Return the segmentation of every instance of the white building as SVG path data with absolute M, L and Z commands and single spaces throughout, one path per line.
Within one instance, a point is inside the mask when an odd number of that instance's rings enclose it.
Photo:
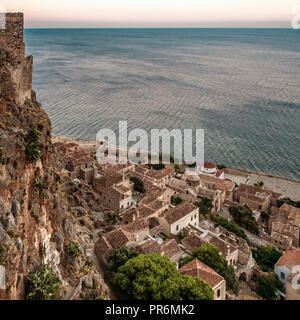
M 168 209 L 160 218 L 160 222 L 164 230 L 168 235 L 173 234 L 171 235 L 176 235 L 180 233 L 183 229 L 189 225 L 192 225 L 198 228 L 199 224 L 199 208 L 192 204 L 188 202 L 183 202 L 175 207 Z
M 287 286 L 287 281 L 291 274 L 292 274 L 296 273 L 300 271 L 300 250 L 299 248 L 295 248 L 286 251 L 275 265 L 274 270 L 275 274 L 279 277 L 279 279 L 283 285 L 285 290 Z
M 202 174 L 214 177 L 221 179 L 225 179 L 224 171 L 217 168 L 217 165 L 211 162 L 204 162 L 204 164 L 199 165 L 197 168 L 197 172 L 198 174 Z

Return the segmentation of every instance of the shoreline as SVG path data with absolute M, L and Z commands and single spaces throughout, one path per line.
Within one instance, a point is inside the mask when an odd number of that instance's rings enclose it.
M 238 184 L 243 183 L 254 185 L 258 181 L 264 181 L 264 187 L 283 194 L 283 195 L 292 199 L 296 201 L 300 201 L 300 180 L 292 179 L 280 176 L 259 171 L 245 170 L 247 169 L 233 167 L 225 165 L 226 166 L 224 170 L 225 175 L 225 179 L 229 179 L 233 181 Z M 52 134 L 52 143 L 60 142 L 65 143 L 77 143 L 81 148 L 91 152 L 100 145 L 100 142 L 95 141 L 79 140 L 71 137 L 61 136 L 57 136 Z

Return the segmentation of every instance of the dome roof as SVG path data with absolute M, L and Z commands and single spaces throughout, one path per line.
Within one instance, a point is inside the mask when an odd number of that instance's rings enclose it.
M 216 164 L 215 164 L 211 162 L 205 162 L 203 166 L 204 168 L 209 169 L 213 169 L 217 168 Z
M 194 174 L 192 175 L 187 176 L 187 180 L 194 182 L 196 182 L 200 180 L 199 176 Z

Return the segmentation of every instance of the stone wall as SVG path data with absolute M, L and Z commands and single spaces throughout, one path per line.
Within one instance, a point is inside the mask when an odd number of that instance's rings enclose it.
M 31 100 L 32 90 L 32 80 L 33 58 L 32 56 L 25 58 L 25 45 L 23 41 L 24 21 L 22 13 L 6 13 L 6 22 L 5 29 L 0 29 L 0 57 L 1 65 L 0 65 L 2 77 L 0 87 L 0 94 L 14 100 L 21 105 L 23 105 L 26 99 Z
M 5 29 L 0 29 L 0 43 L 2 48 L 0 50 L 3 49 L 10 55 L 10 57 L 20 62 L 25 56 L 25 45 L 23 39 L 24 22 L 24 18 L 22 13 L 6 13 L 6 20 Z

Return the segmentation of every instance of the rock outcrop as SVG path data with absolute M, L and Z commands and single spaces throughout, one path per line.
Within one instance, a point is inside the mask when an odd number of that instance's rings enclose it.
M 32 89 L 32 75 L 33 57 L 25 57 L 25 46 L 23 40 L 23 14 L 19 13 L 6 15 L 6 29 L 0 31 L 0 264 L 5 268 L 5 288 L 0 289 L 0 299 L 24 299 L 26 279 L 29 273 L 41 269 L 43 265 L 49 265 L 62 282 L 61 299 L 93 298 L 107 295 L 107 288 L 95 265 L 88 258 L 96 236 L 93 227 L 91 207 L 96 206 L 98 198 L 90 189 L 88 193 L 81 192 L 82 201 L 78 203 L 78 198 L 74 199 L 73 194 L 74 183 L 66 178 L 60 176 L 60 162 L 56 152 L 51 142 L 51 123 L 45 111 L 37 101 L 36 96 Z M 68 253 L 68 248 L 71 243 L 78 244 L 79 251 L 75 258 Z M 89 260 L 88 269 L 85 265 Z

